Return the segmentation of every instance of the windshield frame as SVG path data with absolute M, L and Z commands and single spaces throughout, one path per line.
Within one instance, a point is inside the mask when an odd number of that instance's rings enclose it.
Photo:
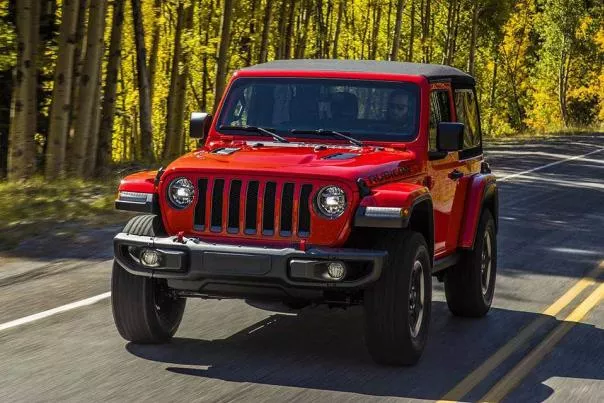
M 342 133 L 364 142 L 383 142 L 392 143 L 401 142 L 410 143 L 418 139 L 422 125 L 421 119 L 422 115 L 422 100 L 423 96 L 422 85 L 414 80 L 386 78 L 343 77 L 291 75 L 280 76 L 248 75 L 233 78 L 233 79 L 224 98 L 221 102 L 219 113 L 214 122 L 214 130 L 218 135 L 231 136 L 253 137 L 258 135 L 254 133 L 244 133 L 240 131 L 220 129 L 225 124 L 224 120 L 229 110 L 230 98 L 240 86 L 245 85 L 250 82 L 265 82 L 276 81 L 294 83 L 298 81 L 325 81 L 334 82 L 334 87 L 339 81 L 344 85 L 360 82 L 370 84 L 378 84 L 375 86 L 398 86 L 402 89 L 413 90 L 415 97 L 414 125 L 407 134 L 394 134 L 390 132 L 386 134 L 381 134 L 379 129 L 370 129 L 362 132 L 356 131 L 350 131 L 342 129 Z M 268 126 L 263 128 L 268 129 L 289 140 L 298 139 L 318 141 L 325 141 L 328 137 L 317 134 L 308 134 L 292 133 L 290 129 L 300 129 L 296 127 L 292 127 L 287 130 Z M 345 140 L 335 137 L 328 140 L 341 142 Z M 332 130 L 332 127 L 325 128 L 317 127 L 316 129 Z

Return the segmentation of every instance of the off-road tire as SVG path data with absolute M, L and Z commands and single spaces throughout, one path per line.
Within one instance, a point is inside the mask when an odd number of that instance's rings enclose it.
M 175 333 L 179 326 L 185 309 L 186 299 L 182 298 L 175 298 L 170 295 L 165 280 L 157 279 L 130 274 L 115 261 L 112 273 L 111 294 L 112 312 L 118 332 L 126 340 L 138 343 L 163 343 L 169 341 Z M 166 236 L 159 217 L 151 215 L 133 217 L 124 228 L 123 232 L 135 235 L 148 236 Z
M 493 298 L 495 286 L 497 263 L 497 246 L 495 224 L 492 214 L 489 210 L 484 210 L 481 216 L 477 230 L 474 248 L 463 253 L 459 262 L 446 271 L 444 279 L 446 301 L 451 312 L 456 316 L 469 317 L 482 317 L 489 311 Z M 490 270 L 483 266 L 486 242 L 490 242 Z
M 381 235 L 373 247 L 377 249 L 386 250 L 388 255 L 379 280 L 364 292 L 365 324 L 365 339 L 368 351 L 375 362 L 385 365 L 413 365 L 419 360 L 425 346 L 431 314 L 431 259 L 426 241 L 420 233 L 409 231 L 403 232 L 387 232 Z M 423 278 L 423 310 L 420 325 L 415 327 L 415 336 L 409 324 L 413 321 L 410 310 L 412 274 L 417 272 L 415 268 L 416 261 L 421 263 L 421 278 Z M 414 279 L 419 280 L 419 274 Z

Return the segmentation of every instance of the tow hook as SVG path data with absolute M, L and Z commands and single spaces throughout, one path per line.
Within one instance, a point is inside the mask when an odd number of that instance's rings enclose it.
M 175 242 L 178 242 L 184 244 L 189 240 L 184 237 L 184 231 L 179 231 L 181 232 L 178 232 L 176 237 Z
M 196 244 L 198 244 L 200 243 L 200 239 L 196 238 L 193 237 L 189 238 L 184 237 L 184 231 L 181 231 L 177 233 L 176 237 L 173 241 L 173 242 L 177 242 L 183 244 L 185 244 L 190 241 Z

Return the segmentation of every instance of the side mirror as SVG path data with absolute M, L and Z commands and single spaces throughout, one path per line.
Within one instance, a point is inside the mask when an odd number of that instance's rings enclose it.
M 190 121 L 189 134 L 190 138 L 197 138 L 201 140 L 205 138 L 207 135 L 211 126 L 212 118 L 211 114 L 206 113 L 202 112 L 192 112 L 190 117 Z
M 437 147 L 438 151 L 450 152 L 462 150 L 464 141 L 464 124 L 455 122 L 440 122 L 437 127 Z

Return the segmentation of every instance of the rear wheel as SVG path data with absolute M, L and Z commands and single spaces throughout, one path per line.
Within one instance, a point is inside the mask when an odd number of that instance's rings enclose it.
M 446 300 L 450 310 L 455 316 L 472 317 L 482 317 L 489 311 L 493 298 L 495 286 L 497 263 L 497 245 L 494 219 L 490 211 L 486 210 L 482 214 L 477 230 L 475 246 L 472 250 L 464 252 L 459 263 L 448 269 L 444 277 Z
M 144 343 L 162 343 L 170 340 L 178 328 L 184 312 L 186 300 L 172 294 L 165 280 L 151 278 L 130 274 L 115 261 L 112 273 L 111 296 L 112 308 L 114 320 L 119 333 L 125 339 L 133 342 Z M 122 231 L 131 234 L 146 236 L 165 236 L 158 217 L 154 216 L 140 216 L 132 219 Z
M 365 326 L 366 342 L 369 353 L 377 363 L 388 365 L 413 365 L 419 360 L 425 346 L 431 314 L 431 260 L 428 247 L 422 235 L 416 232 L 407 231 L 400 234 L 389 233 L 378 242 L 375 248 L 388 251 L 388 257 L 379 280 L 369 289 L 365 291 L 364 301 L 366 322 Z

